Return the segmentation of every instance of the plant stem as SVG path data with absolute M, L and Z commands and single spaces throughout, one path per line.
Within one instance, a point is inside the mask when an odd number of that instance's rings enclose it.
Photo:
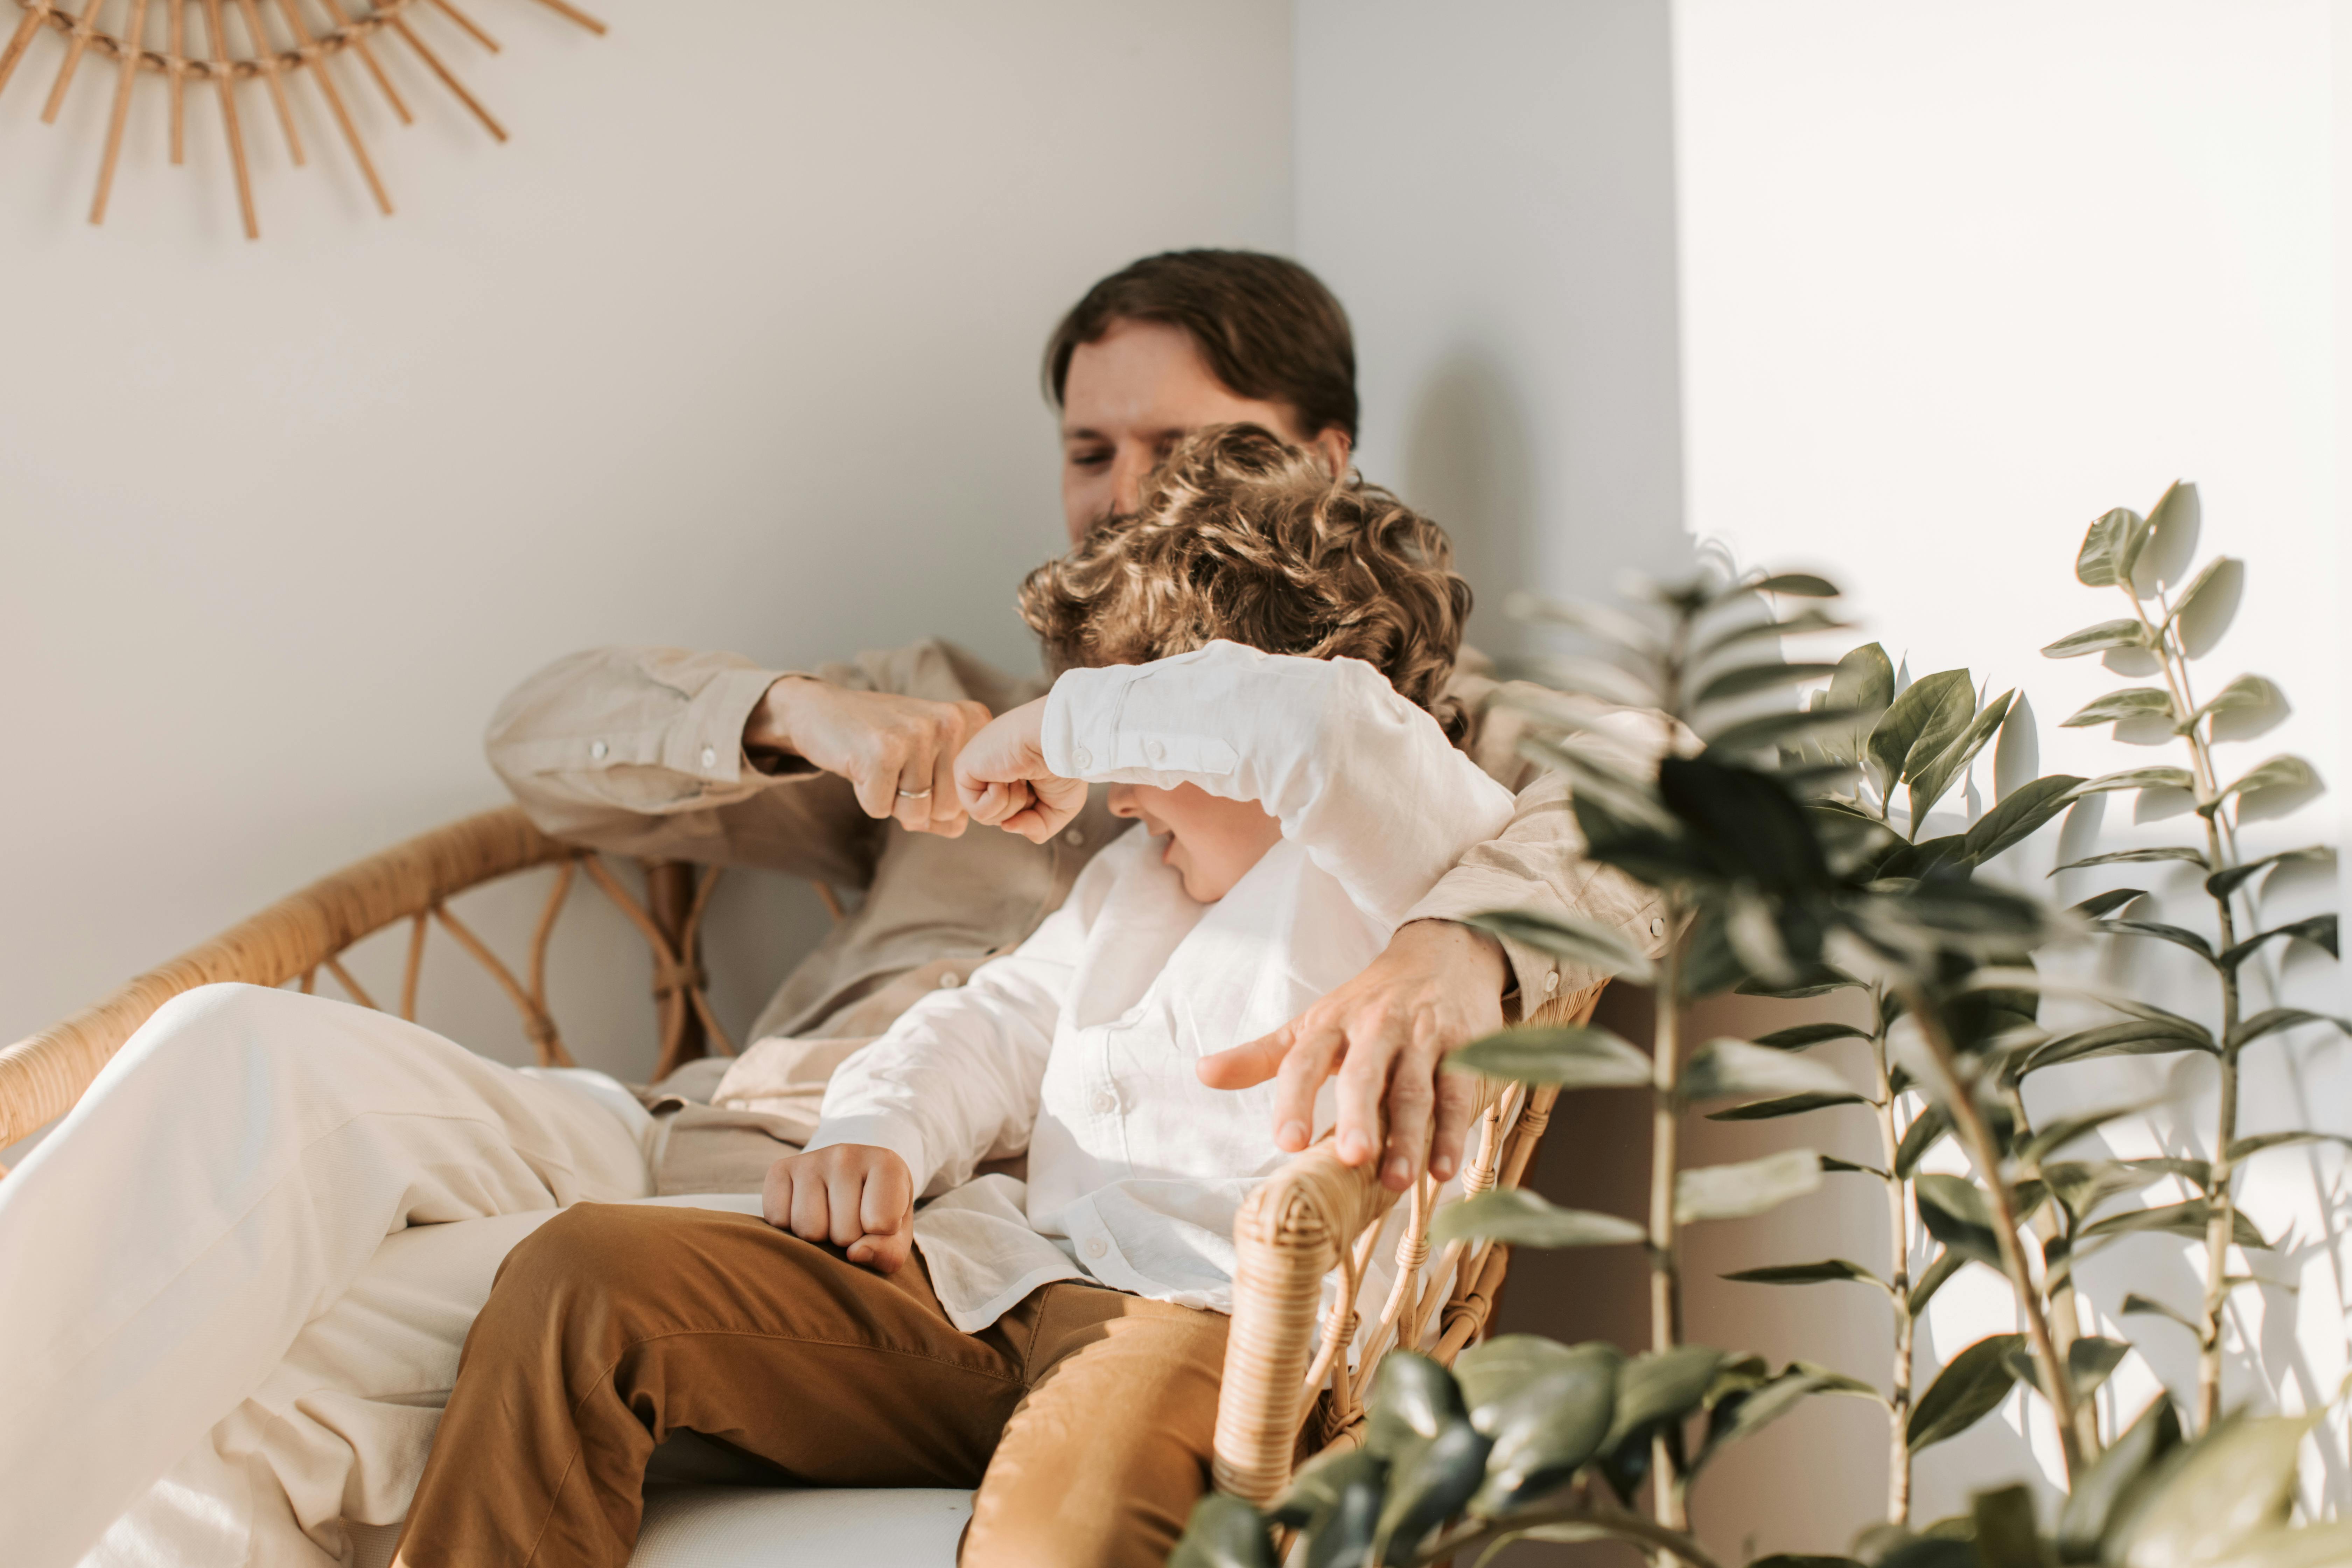
M 1664 1352 L 1679 1343 L 1682 1330 L 1675 1209 L 1679 1106 L 1677 1095 L 1681 1044 L 1680 950 L 1685 923 L 1680 900 L 1670 892 L 1666 900 L 1667 942 L 1658 967 L 1654 1010 L 1653 1079 L 1653 1149 L 1649 1228 L 1651 1349 Z M 1653 1439 L 1652 1472 L 1653 1510 L 1660 1527 L 1679 1531 L 1685 1521 L 1681 1483 L 1668 1436 L 1662 1432 Z
M 2056 1350 L 2033 1274 L 2021 1244 L 2014 1201 L 2003 1174 L 2001 1155 L 1971 1087 L 1963 1080 L 1949 1036 L 1921 989 L 1914 985 L 1904 987 L 1904 998 L 1925 1039 L 1938 1077 L 1943 1099 L 1957 1131 L 1986 1187 L 2003 1268 L 2011 1283 L 2032 1356 L 2054 1415 L 2070 1484 L 2080 1475 L 2085 1463 L 2071 1381 Z
M 1871 994 L 1874 1020 L 1879 1020 L 1870 1044 L 1875 1079 L 1876 1112 L 1886 1175 L 1885 1184 L 1889 1226 L 1891 1307 L 1894 1321 L 1894 1346 L 1890 1372 L 1889 1415 L 1890 1426 L 1887 1516 L 1890 1524 L 1907 1524 L 1910 1506 L 1911 1464 L 1907 1430 L 1912 1394 L 1915 1321 L 1909 1304 L 1910 1287 L 1907 1183 L 1895 1171 L 1902 1131 L 1896 1124 L 1895 1098 L 1888 1068 L 1883 985 L 1873 984 Z
M 2235 1038 L 2241 1020 L 2242 1000 L 2237 969 L 2221 968 L 2222 1024 L 2217 1123 L 2207 1184 L 2206 1280 L 2199 1323 L 2198 1426 L 2208 1429 L 2220 1415 L 2222 1321 L 2229 1294 L 2227 1263 L 2234 1229 L 2234 1164 L 2229 1151 L 2236 1140 L 2239 1094 L 2239 1054 Z M 2157 655 L 2190 754 L 2194 795 L 2206 834 L 2209 873 L 2228 869 L 2234 861 L 2234 844 L 2227 841 L 2221 819 L 2220 787 L 2208 736 L 2189 721 L 2194 710 L 2185 649 L 2178 640 L 2170 612 L 2161 626 L 2151 622 L 2127 582 L 2121 584 Z M 2219 950 L 2225 952 L 2236 942 L 2234 916 L 2227 895 L 2215 895 Z

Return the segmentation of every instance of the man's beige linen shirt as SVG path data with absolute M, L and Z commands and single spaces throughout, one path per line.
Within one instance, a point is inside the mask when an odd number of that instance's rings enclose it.
M 1082 867 L 1120 828 L 1097 788 L 1077 817 L 1045 846 L 978 825 L 952 840 L 866 816 L 845 780 L 794 763 L 761 765 L 745 752 L 742 731 L 768 687 L 783 675 L 731 654 L 615 647 L 567 657 L 527 680 L 500 705 L 486 736 L 489 761 L 536 824 L 553 836 L 611 852 L 790 872 L 858 895 L 852 912 L 790 974 L 755 1022 L 749 1038 L 820 1041 L 807 1068 L 821 1074 L 854 1042 L 879 1034 L 921 994 L 961 982 L 979 963 L 1021 943 L 1063 900 Z M 1616 927 L 1654 951 L 1661 910 L 1651 890 L 1584 858 L 1563 779 L 1517 754 L 1523 724 L 1477 657 L 1467 653 L 1449 689 L 1473 721 L 1465 751 L 1517 797 L 1504 834 L 1472 849 L 1407 918 L 1459 920 L 1496 909 L 1571 913 Z M 929 640 L 805 672 L 843 687 L 948 701 L 973 699 L 998 713 L 1045 693 L 1043 679 L 1013 678 L 944 641 Z M 1523 944 L 1505 942 L 1513 979 L 1528 1006 L 1599 984 L 1604 976 Z

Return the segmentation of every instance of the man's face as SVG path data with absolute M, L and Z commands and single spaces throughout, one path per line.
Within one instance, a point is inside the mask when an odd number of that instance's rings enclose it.
M 1143 479 L 1181 436 L 1202 426 L 1251 422 L 1321 452 L 1334 475 L 1346 471 L 1349 439 L 1336 427 L 1312 437 L 1299 428 L 1297 415 L 1288 405 L 1240 396 L 1217 380 L 1188 332 L 1161 322 L 1119 321 L 1096 342 L 1080 345 L 1072 355 L 1064 387 L 1062 489 L 1067 531 L 1074 545 L 1100 518 L 1136 508 Z

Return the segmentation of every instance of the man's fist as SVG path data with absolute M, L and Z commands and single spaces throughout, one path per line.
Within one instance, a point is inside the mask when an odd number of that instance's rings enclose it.
M 1000 826 L 1041 844 L 1066 825 L 1083 808 L 1087 794 L 1085 782 L 1059 777 L 1046 767 L 1042 750 L 1042 725 L 1047 700 L 1041 698 L 1010 710 L 984 725 L 955 758 L 953 773 L 960 806 L 976 821 Z
M 774 681 L 745 725 L 746 748 L 788 752 L 851 783 L 860 805 L 870 817 L 894 818 L 909 830 L 954 837 L 963 833 L 968 819 L 955 790 L 953 761 L 968 738 L 991 721 L 985 706 L 971 700 L 950 702 L 841 688 L 812 678 L 794 676 Z
M 908 1258 L 912 1246 L 911 1217 L 914 1194 L 910 1171 L 900 1155 L 889 1149 L 858 1144 L 835 1144 L 813 1152 L 788 1155 L 772 1164 L 763 1187 L 763 1216 L 770 1225 L 812 1242 L 844 1247 L 849 1261 L 884 1274 L 895 1273 Z

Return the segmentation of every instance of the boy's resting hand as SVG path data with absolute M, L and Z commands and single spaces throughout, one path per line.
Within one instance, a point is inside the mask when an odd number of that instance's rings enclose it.
M 1042 724 L 1047 700 L 1041 698 L 995 718 L 968 742 L 955 758 L 954 777 L 960 805 L 976 821 L 1003 827 L 1038 844 L 1045 841 L 1076 816 L 1087 799 L 1087 784 L 1057 776 L 1046 767 L 1042 750 Z
M 907 1262 L 912 1247 L 911 1213 L 914 1194 L 910 1171 L 899 1154 L 883 1147 L 845 1143 L 779 1159 L 770 1168 L 763 1187 L 763 1216 L 769 1224 L 813 1243 L 830 1243 L 845 1249 L 849 1261 L 884 1274 L 894 1273 Z

